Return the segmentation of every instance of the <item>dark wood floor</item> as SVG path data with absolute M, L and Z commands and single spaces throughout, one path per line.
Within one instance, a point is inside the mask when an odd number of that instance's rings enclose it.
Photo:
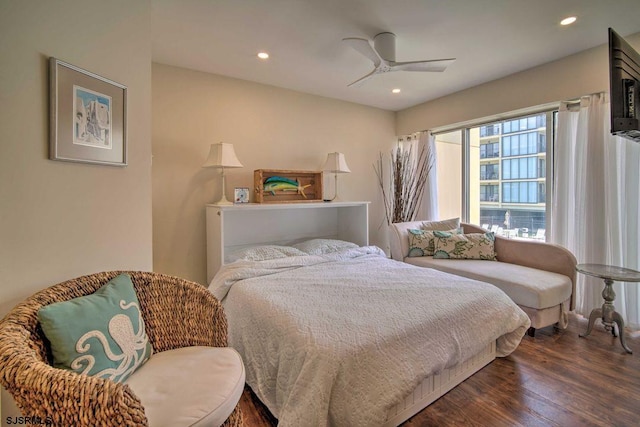
M 586 329 L 586 320 L 572 315 L 568 330 L 556 331 L 551 328 L 538 330 L 534 339 L 526 335 L 516 351 L 506 358 L 499 358 L 406 422 L 402 427 L 433 426 L 620 426 L 640 426 L 640 337 L 627 337 L 627 343 L 635 354 L 625 354 L 618 339 L 606 332 L 601 324 L 597 324 L 589 338 L 579 338 L 578 334 Z M 278 422 L 247 387 L 242 397 L 241 405 L 247 426 L 274 426 Z

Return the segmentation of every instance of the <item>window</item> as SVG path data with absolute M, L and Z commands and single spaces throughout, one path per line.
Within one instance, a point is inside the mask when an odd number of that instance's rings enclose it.
M 497 142 L 483 143 L 480 146 L 480 157 L 483 158 L 489 158 L 498 157 L 499 155 L 499 142 L 495 141 Z
M 503 153 L 503 157 L 515 156 L 542 153 L 546 152 L 546 135 L 539 132 L 547 132 L 544 130 L 540 131 L 520 133 L 515 135 L 505 136 L 502 137 Z
M 496 163 L 492 164 L 484 164 L 480 165 L 480 180 L 495 180 L 499 178 L 499 165 Z
M 544 178 L 544 173 L 541 174 L 539 160 L 544 164 L 544 159 L 539 159 L 536 157 L 522 157 L 522 158 L 502 160 L 503 180 L 520 179 L 527 179 Z
M 489 202 L 499 202 L 499 185 L 480 185 L 480 201 Z
M 501 134 L 500 133 L 500 128 L 499 124 L 491 124 L 493 125 L 486 126 L 482 126 L 480 129 L 480 137 L 484 137 Z
M 538 186 L 538 197 L 539 203 L 545 203 L 546 201 L 546 185 L 543 183 L 539 183 Z
M 504 230 L 505 235 L 527 238 L 536 234 L 538 228 L 547 229 L 547 193 L 550 182 L 547 178 L 548 141 L 554 141 L 555 112 L 549 112 L 509 118 L 480 126 L 464 128 L 441 134 L 436 134 L 436 149 L 438 153 L 438 193 L 441 219 L 459 215 L 466 221 L 475 224 L 496 225 Z M 457 196 L 461 202 L 454 201 Z
M 503 134 L 506 134 L 524 131 L 534 129 L 542 129 L 546 128 L 546 114 L 540 114 L 533 116 L 522 118 L 507 120 L 502 123 Z
M 510 183 L 503 183 L 503 194 L 502 203 L 544 203 L 544 199 L 540 201 L 539 184 L 536 182 L 514 182 Z
M 546 159 L 542 158 L 539 158 L 538 161 L 538 168 L 537 177 L 544 178 L 546 177 Z

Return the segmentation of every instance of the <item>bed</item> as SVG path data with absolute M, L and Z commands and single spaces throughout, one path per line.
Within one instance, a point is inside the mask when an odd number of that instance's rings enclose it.
M 250 245 L 237 250 L 237 256 L 228 258 L 210 283 L 210 291 L 223 302 L 229 323 L 229 344 L 240 352 L 245 363 L 247 383 L 283 426 L 393 426 L 405 421 L 498 356 L 506 356 L 516 348 L 530 324 L 529 318 L 509 297 L 493 285 L 391 260 L 379 248 L 330 239 L 313 239 L 293 245 Z

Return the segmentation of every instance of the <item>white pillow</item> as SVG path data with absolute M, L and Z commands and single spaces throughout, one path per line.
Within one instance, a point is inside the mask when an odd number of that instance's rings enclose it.
M 227 257 L 227 261 L 231 262 L 239 260 L 260 261 L 295 256 L 306 256 L 307 254 L 300 250 L 290 246 L 268 245 L 262 245 L 260 246 L 254 246 L 237 250 L 232 253 Z
M 293 247 L 302 251 L 310 255 L 320 255 L 359 247 L 356 243 L 333 239 L 312 239 L 292 245 Z
M 445 231 L 457 229 L 460 227 L 460 217 L 456 218 L 452 218 L 444 220 L 434 221 L 427 221 L 423 222 L 420 228 L 423 230 L 430 230 Z

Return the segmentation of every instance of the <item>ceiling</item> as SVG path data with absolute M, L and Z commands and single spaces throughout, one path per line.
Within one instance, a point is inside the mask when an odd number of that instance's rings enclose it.
M 151 0 L 153 11 L 153 43 L 152 58 L 155 62 L 197 70 L 396 111 L 607 43 L 607 28 L 611 27 L 623 37 L 640 31 L 640 0 L 634 0 L 379 0 Z M 445 72 L 395 72 L 376 75 L 358 87 L 346 86 L 374 69 L 371 62 L 341 41 L 345 37 L 373 38 L 376 34 L 387 31 L 397 35 L 396 61 L 450 58 L 458 58 Z M 559 25 L 560 20 L 571 15 L 578 17 L 576 23 L 565 27 Z M 270 54 L 269 60 L 259 60 L 255 55 L 264 50 Z M 400 94 L 391 94 L 392 88 L 401 88 Z

